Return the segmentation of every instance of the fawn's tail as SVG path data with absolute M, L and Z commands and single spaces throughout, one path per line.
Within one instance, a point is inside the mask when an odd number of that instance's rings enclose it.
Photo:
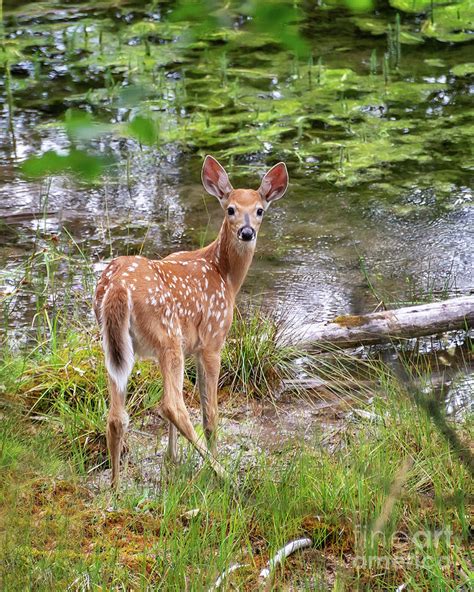
M 129 332 L 131 308 L 131 299 L 130 292 L 122 286 L 114 286 L 109 289 L 105 295 L 102 303 L 101 314 L 102 335 L 106 369 L 110 377 L 116 384 L 119 391 L 125 394 L 128 378 L 134 365 L 134 356 L 132 340 Z

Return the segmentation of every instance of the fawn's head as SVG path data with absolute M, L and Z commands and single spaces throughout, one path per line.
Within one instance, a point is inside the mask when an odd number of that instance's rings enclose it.
M 202 170 L 202 183 L 207 192 L 217 198 L 225 212 L 225 222 L 230 229 L 232 234 L 237 240 L 251 244 L 255 242 L 264 213 L 271 203 L 281 198 L 286 191 L 288 184 L 288 176 L 286 165 L 281 162 L 272 167 L 265 175 L 258 190 L 244 189 L 234 189 L 224 168 L 211 156 L 206 156 Z

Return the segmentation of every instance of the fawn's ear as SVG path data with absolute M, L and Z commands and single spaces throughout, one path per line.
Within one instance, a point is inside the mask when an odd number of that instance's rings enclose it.
M 269 204 L 273 201 L 280 199 L 283 196 L 287 189 L 289 180 L 286 166 L 282 161 L 271 168 L 264 176 L 258 191 L 263 199 Z
M 204 188 L 210 194 L 218 198 L 221 202 L 227 200 L 229 195 L 233 189 L 228 176 L 225 170 L 216 159 L 211 156 L 207 155 L 203 164 L 201 177 Z

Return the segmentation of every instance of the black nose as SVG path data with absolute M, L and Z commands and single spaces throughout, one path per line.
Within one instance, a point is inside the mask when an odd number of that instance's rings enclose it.
M 238 232 L 238 238 L 244 241 L 249 241 L 254 239 L 255 237 L 255 233 L 254 229 L 249 226 L 243 226 Z

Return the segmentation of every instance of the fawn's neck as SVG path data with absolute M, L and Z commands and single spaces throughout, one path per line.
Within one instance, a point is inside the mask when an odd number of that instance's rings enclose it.
M 253 258 L 256 242 L 243 242 L 237 239 L 231 230 L 226 220 L 224 220 L 218 236 L 215 241 L 208 246 L 205 250 L 205 257 L 211 260 L 213 264 L 217 267 L 222 277 L 226 283 L 231 289 L 235 297 L 239 291 L 244 281 Z

